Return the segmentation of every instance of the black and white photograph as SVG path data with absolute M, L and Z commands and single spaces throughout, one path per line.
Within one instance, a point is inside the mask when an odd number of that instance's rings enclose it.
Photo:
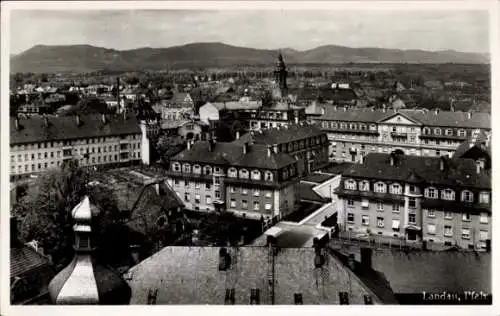
M 2 291 L 2 308 L 7 312 L 21 305 L 170 305 L 246 305 L 249 313 L 256 313 L 250 305 L 289 305 L 291 315 L 298 305 L 335 305 L 329 314 L 345 312 L 339 305 L 411 305 L 445 305 L 465 312 L 463 304 L 489 312 L 493 306 L 493 186 L 492 133 L 496 47 L 498 4 L 493 1 L 443 3 L 444 7 L 408 5 L 402 3 L 328 2 L 312 5 L 302 2 L 145 2 L 41 2 L 2 1 L 2 267 L 3 281 L 8 292 Z

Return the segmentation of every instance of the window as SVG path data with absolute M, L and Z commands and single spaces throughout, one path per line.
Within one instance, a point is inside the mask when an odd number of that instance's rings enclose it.
M 489 204 L 489 193 L 487 192 L 480 192 L 479 199 L 479 203 L 484 204 Z
M 384 218 L 382 217 L 377 217 L 377 227 L 382 228 L 384 227 Z
M 204 170 L 204 174 L 207 175 L 211 175 L 212 171 L 212 168 L 209 166 L 205 166 Z
M 392 222 L 392 230 L 395 231 L 399 231 L 400 227 L 400 220 L 396 219 L 393 219 Z
M 438 194 L 436 189 L 432 187 L 428 188 L 426 188 L 424 192 L 425 197 L 429 198 L 436 199 L 438 198 Z
M 294 296 L 294 304 L 297 305 L 302 305 L 303 303 L 303 301 L 302 294 L 298 293 L 295 293 Z
M 391 188 L 391 193 L 394 194 L 402 194 L 402 186 L 400 184 L 396 183 L 395 183 L 391 185 L 390 190 Z
M 272 172 L 266 171 L 265 174 L 265 180 L 267 181 L 271 181 L 273 180 L 273 176 Z
M 418 190 L 416 186 L 412 185 L 410 185 L 409 188 L 409 192 L 412 194 L 417 194 L 418 192 Z
M 444 214 L 444 218 L 447 219 L 452 219 L 452 212 L 448 211 L 445 211 Z
M 272 192 L 270 191 L 266 191 L 265 196 L 267 198 L 271 198 L 272 196 Z
M 484 230 L 480 230 L 479 235 L 479 239 L 480 241 L 484 241 L 488 240 L 488 231 Z
M 197 174 L 201 174 L 201 166 L 198 165 L 194 165 L 193 168 L 193 173 Z
M 369 224 L 369 216 L 367 215 L 362 215 L 362 225 L 368 226 Z
M 400 211 L 400 205 L 398 204 L 393 204 L 392 207 L 392 212 L 399 213 Z
M 252 170 L 251 176 L 252 180 L 260 180 L 261 178 L 261 176 L 260 171 L 256 170 Z
M 248 209 L 248 205 L 247 200 L 242 200 L 242 209 Z
M 235 289 L 233 288 L 229 289 L 226 289 L 225 298 L 225 304 L 228 305 L 234 305 L 235 303 Z
M 259 189 L 254 189 L 253 192 L 253 196 L 257 197 L 260 196 L 260 192 Z
M 241 188 L 241 194 L 243 195 L 247 195 L 248 194 L 248 190 L 245 188 Z
M 362 199 L 361 204 L 362 208 L 366 208 L 365 209 L 369 208 L 369 200 L 367 199 Z
M 187 180 L 185 180 L 185 188 L 189 188 L 190 186 L 190 182 Z
M 250 304 L 253 305 L 259 305 L 260 303 L 260 289 L 251 289 L 250 300 Z
M 435 233 L 436 228 L 435 224 L 428 224 L 427 226 L 427 230 L 428 234 L 434 235 Z
M 190 197 L 188 192 L 187 191 L 184 195 L 184 199 L 187 203 L 188 202 L 190 201 Z
M 463 213 L 462 214 L 462 221 L 471 221 L 471 214 L 467 212 Z
M 183 167 L 183 172 L 186 173 L 190 173 L 191 171 L 191 166 L 188 164 L 184 164 Z
M 458 136 L 461 137 L 466 137 L 466 131 L 462 129 L 461 129 L 459 130 L 458 131 Z
M 214 185 L 220 185 L 220 177 L 216 176 L 215 178 L 214 176 Z
M 265 209 L 267 210 L 271 210 L 272 206 L 270 203 L 266 203 L 265 205 Z
M 462 228 L 462 238 L 465 239 L 470 239 L 470 229 L 468 228 Z
M 230 188 L 230 192 L 232 193 L 235 193 L 236 192 L 236 188 L 231 186 Z
M 452 226 L 446 225 L 444 227 L 444 236 L 447 237 L 451 237 L 453 235 Z
M 253 209 L 256 211 L 258 211 L 260 209 L 260 205 L 258 201 L 254 201 L 254 205 Z
M 173 163 L 172 166 L 173 166 L 173 170 L 176 172 L 180 172 L 180 164 L 178 163 Z
M 386 191 L 386 187 L 385 183 L 379 182 L 377 184 L 376 182 L 375 188 L 375 192 L 380 193 L 385 193 Z
M 231 199 L 230 202 L 230 207 L 235 208 L 236 206 L 236 200 L 235 199 Z
M 409 197 L 409 208 L 413 208 L 412 209 L 416 208 L 416 198 L 413 197 Z
M 359 187 L 360 191 L 368 191 L 370 190 L 369 185 L 369 181 L 364 180 L 359 183 Z
M 196 194 L 195 197 L 195 203 L 198 204 L 200 203 L 200 198 L 201 198 L 199 194 Z
M 447 200 L 454 200 L 455 198 L 455 194 L 453 190 L 450 189 L 446 189 L 442 191 L 442 199 Z
M 429 135 L 430 133 L 430 128 L 426 127 L 423 129 L 423 134 L 425 135 Z
M 349 305 L 349 299 L 348 292 L 339 292 L 339 297 L 340 305 Z
M 195 182 L 195 189 L 198 190 L 200 189 L 200 183 L 199 182 Z
M 446 129 L 445 131 L 445 135 L 448 136 L 454 135 L 453 134 L 453 130 L 451 129 Z
M 354 223 L 355 217 L 354 218 L 354 213 L 348 213 L 347 216 L 347 222 L 352 223 Z
M 483 224 L 487 224 L 488 222 L 488 214 L 483 212 L 481 213 L 480 214 L 480 223 Z
M 220 191 L 217 190 L 214 192 L 215 196 L 216 199 L 220 199 L 221 197 Z
M 206 204 L 208 205 L 212 204 L 212 199 L 210 195 L 206 195 L 205 199 L 206 197 Z
M 211 189 L 211 183 L 206 183 L 206 189 L 209 190 Z
M 435 214 L 435 210 L 433 209 L 428 209 L 427 211 L 428 217 L 434 218 L 436 216 Z
M 247 179 L 249 177 L 248 172 L 249 171 L 245 169 L 241 169 L 239 172 L 240 179 L 241 178 L 245 178 Z
M 383 211 L 384 209 L 384 205 L 382 201 L 378 201 L 377 204 L 377 211 Z
M 463 191 L 462 192 L 462 201 L 467 202 L 473 202 L 473 193 L 471 191 L 465 190 Z
M 344 186 L 345 184 L 345 189 L 350 190 L 356 190 L 356 181 L 355 181 L 352 179 L 348 179 L 347 181 L 346 179 Z
M 364 295 L 364 299 L 365 305 L 373 305 L 373 301 L 371 296 L 369 295 Z
M 411 224 L 416 224 L 416 214 L 412 213 L 409 213 L 408 216 L 408 222 Z
M 434 134 L 437 135 L 441 135 L 441 129 L 439 128 L 435 128 L 434 130 Z
M 347 202 L 347 207 L 352 208 L 354 207 L 354 200 L 350 199 L 348 199 Z
M 236 168 L 231 167 L 231 168 L 228 169 L 228 175 L 229 177 L 233 177 L 233 178 L 237 177 L 237 172 Z

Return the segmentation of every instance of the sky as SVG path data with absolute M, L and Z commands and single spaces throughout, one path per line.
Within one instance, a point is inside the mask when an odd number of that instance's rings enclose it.
M 85 44 L 122 50 L 144 47 L 167 47 L 196 42 L 221 42 L 232 45 L 265 49 L 291 48 L 299 50 L 304 50 L 323 45 L 337 45 L 353 47 L 370 47 L 431 50 L 450 50 L 485 53 L 489 52 L 488 12 L 476 10 L 444 11 L 347 11 L 321 10 L 308 11 L 278 10 L 234 10 L 230 11 L 224 10 L 98 10 L 91 11 L 71 10 L 12 10 L 10 17 L 10 54 L 17 54 L 38 44 L 57 45 Z

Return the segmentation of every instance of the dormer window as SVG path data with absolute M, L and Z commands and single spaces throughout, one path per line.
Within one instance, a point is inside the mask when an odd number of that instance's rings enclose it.
M 197 174 L 201 174 L 201 166 L 199 165 L 194 165 L 193 168 L 193 173 Z
M 435 128 L 434 130 L 434 134 L 437 135 L 441 135 L 441 129 L 439 128 Z
M 359 190 L 362 191 L 370 191 L 370 185 L 369 181 L 365 180 L 364 180 L 359 183 Z
M 349 180 L 346 180 L 344 184 L 345 188 L 345 189 L 350 190 L 356 190 L 356 181 L 352 179 L 347 179 Z
M 461 192 L 463 193 L 462 194 L 461 198 L 463 202 L 473 202 L 473 193 L 471 191 L 465 190 Z
M 260 180 L 261 178 L 261 176 L 260 171 L 256 170 L 252 170 L 251 177 L 252 180 Z
M 453 134 L 453 130 L 451 129 L 446 129 L 445 131 L 445 135 L 448 136 L 452 136 Z
M 233 167 L 232 167 L 228 169 L 228 176 L 234 178 L 238 177 L 237 176 L 237 169 Z
M 402 187 L 401 185 L 397 183 L 393 183 L 390 188 L 392 194 L 402 194 Z
M 479 197 L 479 203 L 484 204 L 489 204 L 490 202 L 490 196 L 489 192 L 480 192 Z
M 444 189 L 446 190 L 442 190 L 442 199 L 445 200 L 454 200 L 455 198 L 455 192 L 453 190 L 449 189 Z
M 386 191 L 386 184 L 382 182 L 377 182 L 375 185 L 374 191 L 378 193 L 385 193 Z
M 426 127 L 424 127 L 423 130 L 423 134 L 425 135 L 429 135 L 431 133 L 430 128 Z
M 424 192 L 425 197 L 433 199 L 437 199 L 438 197 L 438 190 L 432 187 L 428 187 L 430 188 L 426 188 Z
M 248 179 L 249 175 L 248 170 L 244 169 L 241 169 L 239 172 L 239 177 L 241 178 Z
M 460 129 L 459 131 L 458 129 L 458 136 L 461 137 L 466 137 L 466 131 L 464 129 Z
M 186 173 L 190 173 L 191 171 L 191 166 L 188 164 L 183 164 L 183 172 Z
M 204 169 L 204 174 L 207 175 L 211 175 L 212 173 L 212 168 L 209 166 L 205 166 Z
M 341 129 L 345 129 L 346 127 L 346 123 L 340 123 L 340 127 Z
M 180 172 L 181 170 L 181 168 L 180 163 L 176 162 L 174 162 L 173 164 L 172 162 L 172 167 L 175 172 Z
M 268 171 L 266 171 L 265 174 L 265 180 L 268 181 L 273 181 L 273 176 L 272 172 Z

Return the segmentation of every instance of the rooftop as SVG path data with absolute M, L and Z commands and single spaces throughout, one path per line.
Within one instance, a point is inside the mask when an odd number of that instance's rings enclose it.
M 256 144 L 263 144 L 267 145 L 282 144 L 317 136 L 326 135 L 325 132 L 316 126 L 305 124 L 291 124 L 287 127 L 273 128 L 260 130 L 262 131 L 247 133 L 232 143 L 241 144 L 248 142 L 252 142 Z
M 10 145 L 14 144 L 33 143 L 47 141 L 55 141 L 75 139 L 82 139 L 96 137 L 117 136 L 135 134 L 141 134 L 138 120 L 132 115 L 127 115 L 125 120 L 123 115 L 111 116 L 107 116 L 106 122 L 103 122 L 102 115 L 91 115 L 79 116 L 79 125 L 75 116 L 60 117 L 52 116 L 43 117 L 41 116 L 34 116 L 27 118 L 18 118 L 18 127 L 16 130 L 16 118 L 10 118 Z
M 336 177 L 336 174 L 330 173 L 322 173 L 314 172 L 302 178 L 302 181 L 310 182 L 313 183 L 320 184 Z

